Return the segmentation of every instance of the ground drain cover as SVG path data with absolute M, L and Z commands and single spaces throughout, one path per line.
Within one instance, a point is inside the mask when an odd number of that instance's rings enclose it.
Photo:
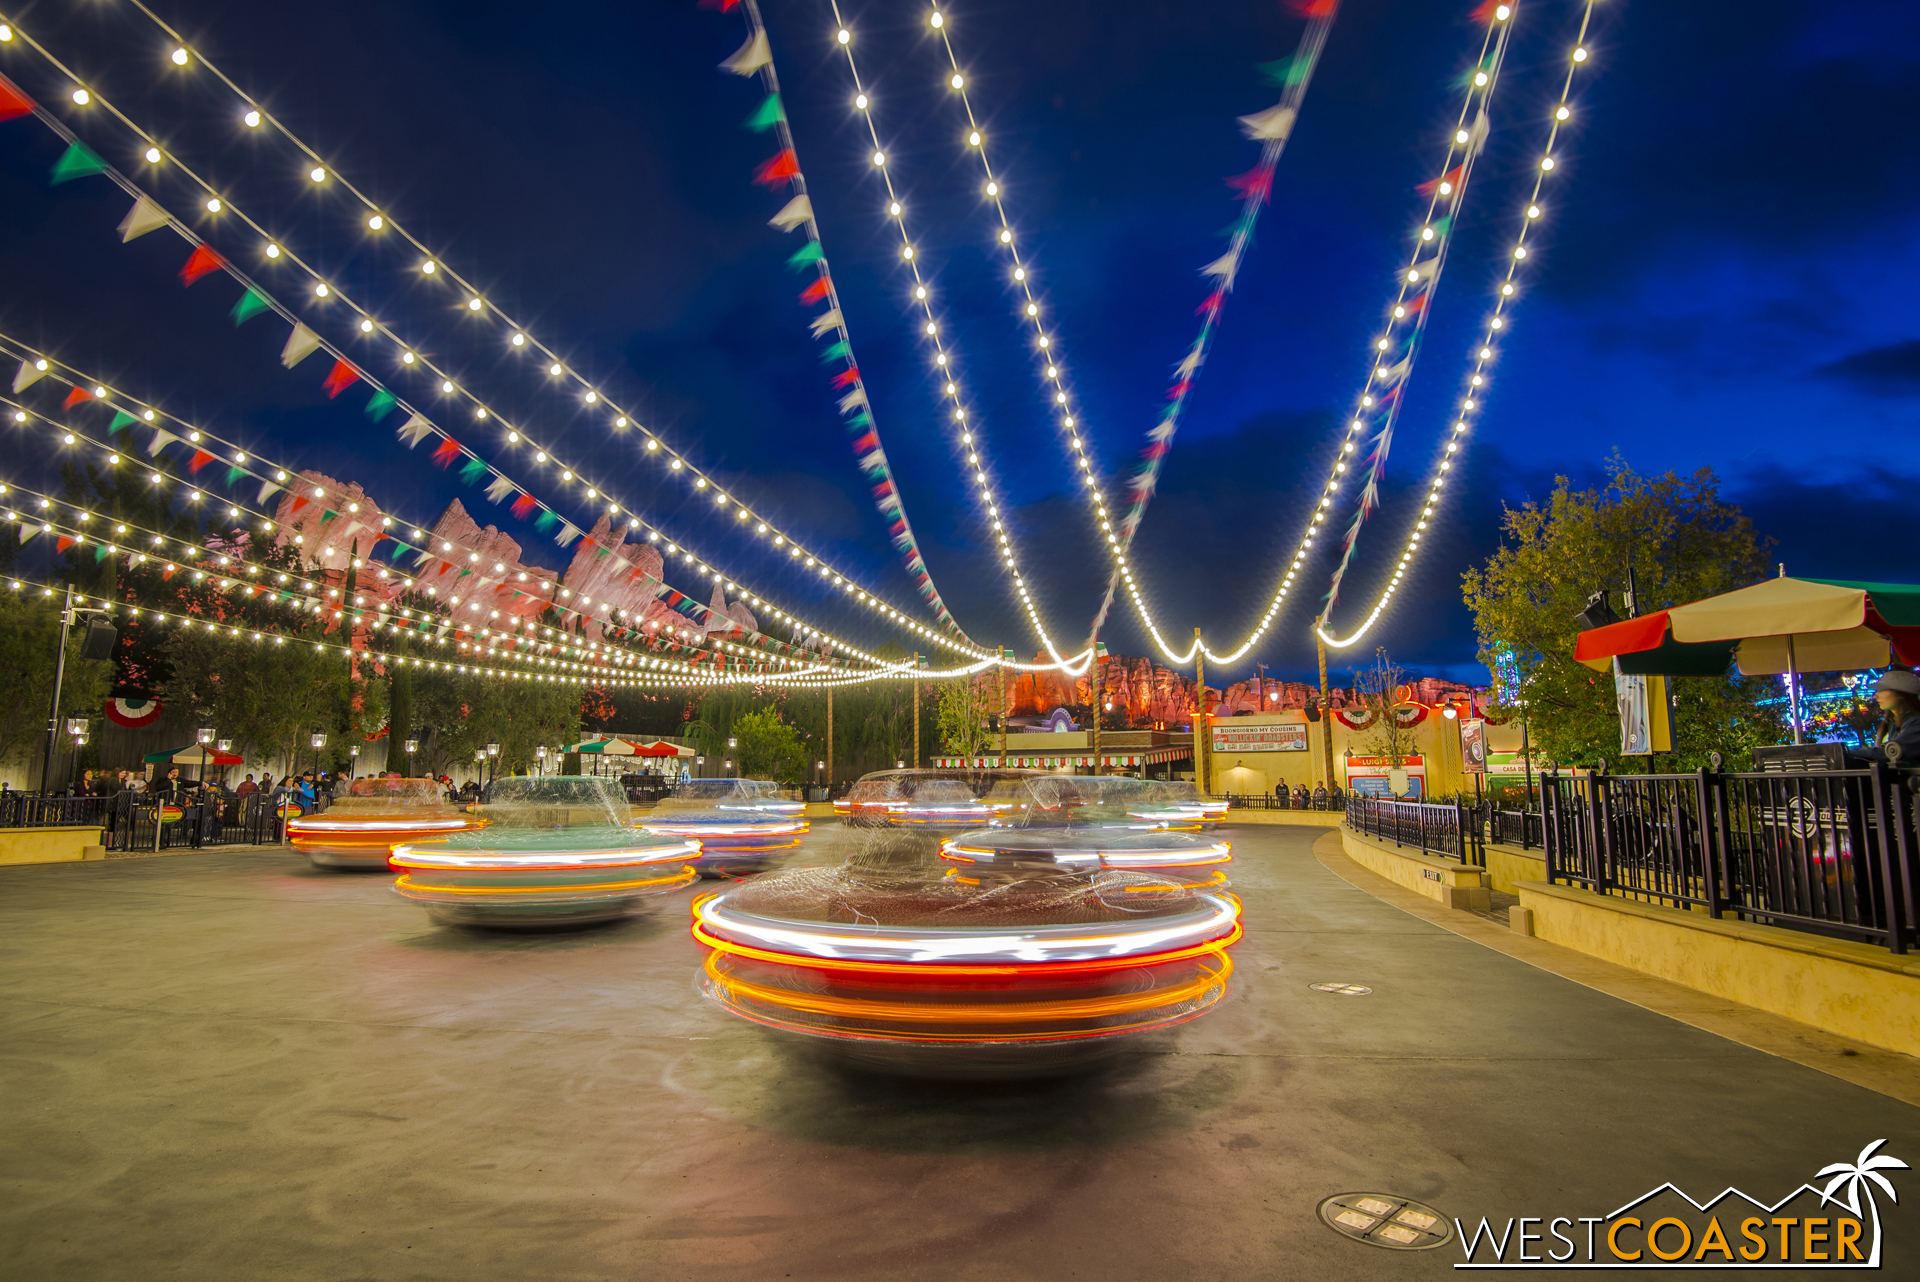
M 1340 982 L 1314 983 L 1309 987 L 1314 991 L 1339 995 L 1356 996 L 1371 995 L 1373 990 L 1369 987 L 1360 985 Z
M 1453 1236 L 1450 1224 L 1439 1212 L 1424 1204 L 1384 1193 L 1346 1193 L 1327 1198 L 1319 1204 L 1318 1213 L 1323 1222 L 1344 1236 L 1367 1244 L 1394 1250 L 1424 1250 L 1442 1246 Z

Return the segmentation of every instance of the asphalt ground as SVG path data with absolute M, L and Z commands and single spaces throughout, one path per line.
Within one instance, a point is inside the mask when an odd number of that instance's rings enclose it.
M 1882 1137 L 1886 1153 L 1920 1163 L 1920 1110 L 1586 988 L 1412 917 L 1331 872 L 1311 852 L 1318 830 L 1240 828 L 1233 872 L 1247 927 L 1229 1000 L 1091 1075 L 1044 1081 L 952 1084 L 863 1075 L 823 1065 L 700 998 L 684 891 L 642 920 L 569 934 L 502 936 L 434 926 L 379 876 L 320 872 L 275 849 L 0 869 L 0 1267 L 7 1279 L 1185 1279 L 1443 1277 L 1463 1258 L 1457 1246 L 1398 1252 L 1347 1240 L 1318 1220 L 1315 1207 L 1335 1193 L 1386 1192 L 1461 1218 L 1605 1214 L 1666 1180 L 1704 1200 L 1732 1184 L 1770 1201 Z M 1900 1204 L 1881 1201 L 1888 1277 L 1920 1277 L 1920 1183 L 1895 1170 Z M 833 862 L 866 842 L 828 822 L 787 863 Z M 1316 992 L 1317 981 L 1366 986 L 1364 997 Z

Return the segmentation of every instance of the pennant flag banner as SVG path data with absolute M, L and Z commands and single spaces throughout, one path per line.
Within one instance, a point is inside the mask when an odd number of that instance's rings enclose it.
M 220 270 L 225 266 L 225 260 L 208 245 L 202 243 L 196 245 L 186 262 L 180 270 L 179 277 L 183 285 L 189 287 L 210 273 Z
M 70 410 L 74 407 L 94 399 L 84 388 L 75 385 L 64 400 L 62 406 L 63 410 Z
M 336 398 L 347 388 L 359 380 L 360 374 L 354 366 L 344 359 L 337 359 L 323 383 L 323 388 L 330 398 Z
M 147 446 L 147 452 L 150 457 L 158 457 L 159 453 L 166 445 L 179 441 L 178 436 L 164 429 L 157 429 Z
M 377 423 L 397 407 L 397 398 L 388 390 L 383 388 L 376 390 L 364 409 L 366 416 Z
M 290 369 L 296 366 L 320 347 L 320 340 L 317 334 L 302 323 L 296 322 L 283 350 L 281 359 L 283 366 Z
M 795 196 L 777 213 L 769 220 L 769 224 L 783 232 L 789 232 L 813 219 L 813 213 L 809 197 L 803 194 Z
M 106 172 L 109 167 L 103 159 L 83 143 L 74 140 L 52 168 L 50 184 L 56 186 L 73 180 Z
M 171 218 L 157 203 L 141 195 L 123 218 L 118 227 L 123 244 L 169 224 Z
M 435 462 L 443 468 L 449 467 L 455 459 L 461 456 L 462 451 L 459 445 L 450 437 L 444 437 L 432 455 Z
M 515 491 L 515 485 L 509 478 L 503 475 L 498 475 L 489 486 L 486 491 L 488 499 L 496 504 L 502 502 Z
M 35 110 L 35 103 L 12 82 L 4 77 L 0 77 L 0 121 L 10 120 L 31 113 Z
M 524 520 L 539 505 L 533 495 L 522 493 L 510 507 L 516 517 Z
M 117 432 L 133 425 L 138 421 L 133 415 L 123 410 L 116 409 L 114 416 L 107 429 L 109 434 Z
M 260 313 L 271 310 L 271 305 L 266 297 L 257 291 L 249 287 L 237 302 L 229 314 L 236 328 Z
M 31 360 L 22 360 L 12 384 L 13 391 L 17 393 L 43 378 L 48 370 L 44 367 L 37 367 Z

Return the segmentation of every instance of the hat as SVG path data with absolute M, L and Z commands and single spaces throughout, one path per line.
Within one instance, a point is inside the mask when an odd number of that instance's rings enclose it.
M 1892 669 L 1880 678 L 1876 686 L 1876 691 L 1891 691 L 1920 697 L 1920 675 L 1911 670 L 1899 669 Z

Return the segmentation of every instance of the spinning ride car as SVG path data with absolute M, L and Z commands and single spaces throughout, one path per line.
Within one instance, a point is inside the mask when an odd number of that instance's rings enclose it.
M 869 773 L 854 783 L 846 795 L 834 803 L 836 813 L 852 826 L 900 826 L 920 828 L 970 828 L 990 821 L 994 810 L 986 798 L 998 788 L 1045 775 L 1041 771 L 1022 769 L 976 770 L 904 769 Z
M 394 847 L 405 842 L 447 837 L 483 828 L 487 822 L 447 802 L 436 779 L 386 776 L 353 781 L 349 795 L 336 800 L 322 813 L 302 816 L 298 807 L 292 808 L 286 825 L 291 844 L 319 868 L 385 870 Z
M 1078 1067 L 1114 1052 L 1139 1035 L 1196 1018 L 1222 1000 L 1232 968 L 1226 949 L 1240 937 L 1238 901 L 1147 874 L 1066 866 L 1050 860 L 1007 857 L 964 878 L 880 872 L 851 865 L 770 873 L 697 902 L 693 933 L 708 949 L 702 991 L 734 1014 L 796 1038 L 836 1058 L 868 1068 L 935 1077 L 1033 1077 Z
M 496 780 L 475 810 L 489 821 L 486 830 L 438 841 L 407 843 L 394 850 L 390 863 L 399 872 L 395 892 L 423 906 L 441 924 L 513 929 L 536 929 L 581 925 L 618 919 L 640 910 L 647 900 L 693 883 L 699 843 L 693 839 L 653 836 L 635 830 L 624 794 L 612 780 L 584 775 Z
M 951 875 L 971 878 L 1001 863 L 1028 864 L 1050 862 L 1063 868 L 1128 870 L 1158 874 L 1193 889 L 1215 889 L 1227 886 L 1226 866 L 1232 859 L 1230 843 L 1220 838 L 1177 829 L 1197 828 L 1191 806 L 1165 800 L 1162 783 L 1119 777 L 1048 776 L 995 790 L 996 816 L 991 826 L 956 835 L 942 843 L 940 858 L 957 866 Z
M 765 867 L 775 852 L 796 848 L 809 829 L 803 804 L 782 792 L 773 781 L 748 779 L 701 779 L 682 784 L 671 798 L 664 798 L 636 823 L 652 835 L 698 839 L 701 848 L 696 868 L 702 875 L 714 876 L 757 871 Z

